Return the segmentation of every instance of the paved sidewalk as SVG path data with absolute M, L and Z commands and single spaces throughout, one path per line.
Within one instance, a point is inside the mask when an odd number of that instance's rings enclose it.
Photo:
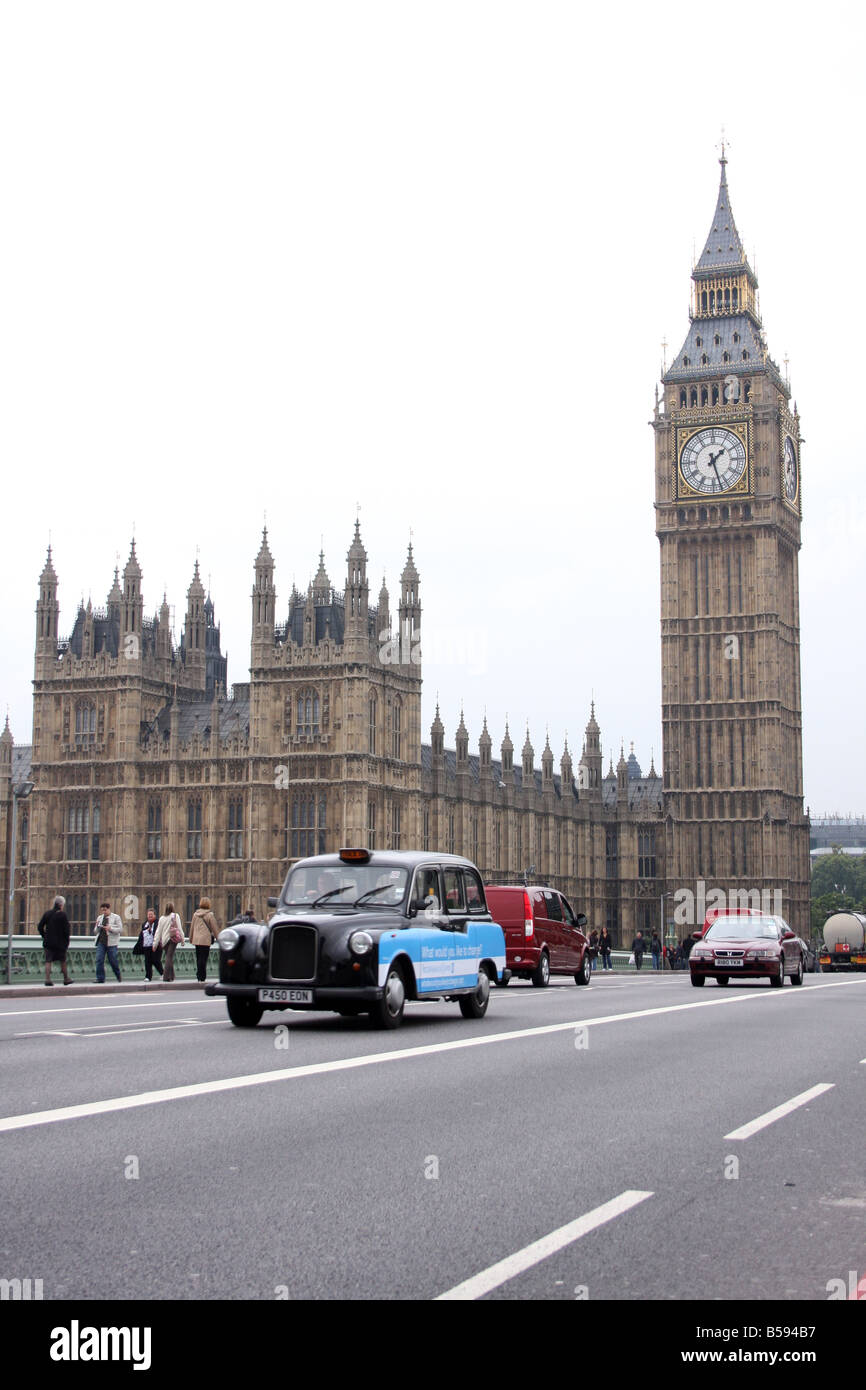
M 101 984 L 95 981 L 76 982 L 64 987 L 61 974 L 54 983 L 51 995 L 73 996 L 115 993 L 150 993 L 159 991 L 176 992 L 203 991 L 206 983 L 216 982 L 216 975 L 202 983 L 193 979 L 177 980 L 173 982 L 134 980 L 119 982 L 115 980 Z M 46 986 L 44 981 L 30 981 L 24 984 L 0 984 L 0 999 L 45 997 Z

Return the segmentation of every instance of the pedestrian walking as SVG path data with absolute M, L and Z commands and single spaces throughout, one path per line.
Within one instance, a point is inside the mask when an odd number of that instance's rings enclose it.
M 156 940 L 164 951 L 164 960 L 163 977 L 165 982 L 171 982 L 175 981 L 174 959 L 177 948 L 185 941 L 182 924 L 179 914 L 175 911 L 173 903 L 169 902 L 166 906 L 165 913 L 159 920 L 155 936 Z
M 612 969 L 611 959 L 612 939 L 607 927 L 605 925 L 601 930 L 599 937 L 598 948 L 602 963 L 602 969 L 605 971 Z
M 597 929 L 593 929 L 590 934 L 588 941 L 588 952 L 590 957 L 591 967 L 591 972 L 595 972 L 599 948 L 599 934 Z
M 95 958 L 96 964 L 96 982 L 105 983 L 105 964 L 106 956 L 118 981 L 122 980 L 119 964 L 118 945 L 122 930 L 122 924 L 119 915 L 112 912 L 110 902 L 106 901 L 100 905 L 100 914 L 97 918 L 93 931 L 96 938 Z
M 143 951 L 145 972 L 147 981 L 151 982 L 153 968 L 161 976 L 163 975 L 162 956 L 162 951 L 156 940 L 157 926 L 156 912 L 152 909 L 148 909 L 145 923 L 141 933 L 141 943 Z
M 211 908 L 210 898 L 202 897 L 198 909 L 194 912 L 190 925 L 190 939 L 196 950 L 196 975 L 199 982 L 206 980 L 209 951 L 219 932 L 219 927 Z
M 71 985 L 71 980 L 68 973 L 67 959 L 70 937 L 70 925 L 65 910 L 65 897 L 58 895 L 54 900 L 52 907 L 45 912 L 40 920 L 37 929 L 43 941 L 45 970 L 45 985 L 52 988 L 54 983 L 51 977 L 52 963 L 58 963 L 62 969 L 64 985 Z
M 655 930 L 652 935 L 650 947 L 653 963 L 653 970 L 660 970 L 661 966 L 662 952 L 663 948 L 661 939 Z
M 631 951 L 634 957 L 634 963 L 637 970 L 641 969 L 646 944 L 641 930 L 638 930 L 637 934 L 632 943 Z

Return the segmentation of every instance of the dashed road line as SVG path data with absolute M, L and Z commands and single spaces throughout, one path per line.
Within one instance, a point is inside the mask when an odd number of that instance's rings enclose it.
M 812 1100 L 834 1088 L 835 1083 L 820 1083 L 768 1111 L 724 1136 L 728 1140 L 744 1140 L 759 1132 L 778 1120 L 807 1104 Z
M 630 1210 L 654 1195 L 651 1191 L 627 1190 L 615 1198 L 556 1230 L 437 1296 L 436 1301 L 465 1301 L 476 1300 L 529 1269 L 590 1232 Z

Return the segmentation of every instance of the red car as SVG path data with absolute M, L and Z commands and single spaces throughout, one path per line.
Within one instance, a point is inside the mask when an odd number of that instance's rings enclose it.
M 537 987 L 547 987 L 551 975 L 572 975 L 577 985 L 589 985 L 592 965 L 584 930 L 587 920 L 583 913 L 575 914 L 566 898 L 557 890 L 542 886 L 485 886 L 488 908 L 493 918 L 503 929 L 506 945 L 506 974 L 528 979 Z
M 731 978 L 767 978 L 772 987 L 782 987 L 787 974 L 793 985 L 802 985 L 805 971 L 806 948 L 804 943 L 780 917 L 748 911 L 718 914 L 692 949 L 689 959 L 692 986 L 702 987 L 707 978 L 715 979 L 719 986 L 726 986 Z

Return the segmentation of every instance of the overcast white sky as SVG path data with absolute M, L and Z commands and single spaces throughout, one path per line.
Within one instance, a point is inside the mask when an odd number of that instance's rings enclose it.
M 763 319 L 773 357 L 787 357 L 803 427 L 802 655 L 806 800 L 814 811 L 866 812 L 863 695 L 864 440 L 862 427 L 863 7 L 855 4 L 607 7 L 551 3 L 217 3 L 45 3 L 0 6 L 0 338 L 4 593 L 0 621 L 0 692 L 17 742 L 29 742 L 36 588 L 50 534 L 60 584 L 61 632 L 70 631 L 80 598 L 101 605 L 135 532 L 148 614 L 167 591 L 179 634 L 196 553 L 213 597 L 233 682 L 248 679 L 252 570 L 266 512 L 282 620 L 293 578 L 305 586 L 323 545 L 331 582 L 342 587 L 358 501 L 374 600 L 385 571 L 394 604 L 411 526 L 425 615 L 424 726 L 429 730 L 437 691 L 451 747 L 462 701 L 474 751 L 485 707 L 497 751 L 507 711 L 518 751 L 528 720 L 539 760 L 547 726 L 558 763 L 566 730 L 577 758 L 593 692 L 606 758 L 632 739 L 642 766 L 661 761 L 658 544 L 654 536 L 652 402 L 665 337 L 669 361 L 687 335 L 691 261 L 703 245 L 716 202 L 720 129 L 725 126 L 734 217 L 759 276 Z

